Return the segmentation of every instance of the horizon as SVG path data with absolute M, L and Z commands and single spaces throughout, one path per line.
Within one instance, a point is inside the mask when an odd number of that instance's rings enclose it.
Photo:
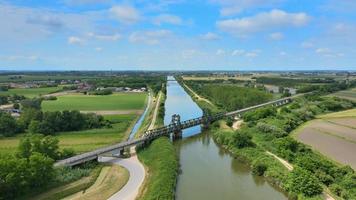
M 86 70 L 93 71 L 124 70 L 154 71 L 171 70 L 184 71 L 216 70 L 239 71 L 283 71 L 306 70 L 356 70 L 356 50 L 352 47 L 356 46 L 356 2 L 345 0 L 318 0 L 314 1 L 302 0 L 210 0 L 206 1 L 168 0 L 136 0 L 132 1 L 122 0 L 62 0 L 58 1 L 14 0 L 0 0 L 0 11 L 3 15 L 0 19 L 0 70 L 37 71 L 57 71 Z

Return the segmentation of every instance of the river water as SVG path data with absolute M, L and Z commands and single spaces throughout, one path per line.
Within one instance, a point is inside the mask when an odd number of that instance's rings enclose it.
M 201 131 L 200 125 L 183 131 L 183 139 L 175 143 L 179 156 L 181 168 L 181 173 L 178 178 L 176 193 L 176 200 L 260 200 L 264 199 L 269 200 L 285 200 L 288 198 L 269 184 L 261 177 L 253 176 L 249 167 L 245 164 L 235 159 L 227 152 L 218 146 L 207 133 L 199 134 Z M 179 84 L 175 81 L 173 77 L 169 76 L 167 86 L 167 97 L 165 105 L 165 117 L 164 121 L 166 125 L 170 123 L 172 114 L 179 114 L 182 121 L 193 118 L 198 117 L 202 115 L 202 111 L 195 103 Z

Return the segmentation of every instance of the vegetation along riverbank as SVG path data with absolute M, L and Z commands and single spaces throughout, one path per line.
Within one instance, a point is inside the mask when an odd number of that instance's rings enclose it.
M 321 95 L 308 95 L 305 97 L 300 97 L 290 104 L 277 109 L 270 107 L 260 109 L 246 113 L 243 117 L 244 122 L 237 131 L 221 126 L 221 123 L 215 122 L 211 127 L 210 131 L 217 142 L 222 145 L 237 157 L 246 161 L 251 165 L 253 172 L 257 175 L 264 176 L 270 181 L 286 191 L 292 199 L 323 199 L 323 191 L 330 191 L 335 198 L 356 199 L 355 179 L 356 175 L 353 169 L 348 166 L 343 166 L 333 161 L 292 138 L 289 133 L 305 122 L 310 120 L 319 114 L 354 108 L 355 104 L 350 101 L 337 98 L 320 96 Z M 271 155 L 266 153 L 266 150 L 286 160 L 294 166 L 293 170 L 289 172 L 277 159 Z M 210 101 L 215 102 L 222 100 L 212 95 L 204 94 Z M 226 124 L 231 125 L 232 119 L 228 119 Z M 197 92 L 200 96 L 204 90 L 200 90 Z M 256 93 L 246 93 L 243 95 L 253 95 Z M 227 90 L 215 90 L 223 93 Z M 230 104 L 220 104 L 227 110 L 225 106 Z M 233 93 L 236 97 L 241 93 Z M 229 108 L 239 108 L 239 106 L 233 107 Z M 230 89 L 227 93 L 232 93 Z

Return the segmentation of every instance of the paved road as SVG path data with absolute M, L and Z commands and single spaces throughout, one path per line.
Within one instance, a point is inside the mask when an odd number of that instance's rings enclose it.
M 125 168 L 129 171 L 130 176 L 128 181 L 124 187 L 119 191 L 109 198 L 109 200 L 135 200 L 136 196 L 138 195 L 139 189 L 143 182 L 145 177 L 145 170 L 143 166 L 139 161 L 135 152 L 130 158 L 125 159 L 119 158 L 105 157 L 101 157 L 99 161 L 101 162 L 105 162 L 117 164 L 124 167 Z

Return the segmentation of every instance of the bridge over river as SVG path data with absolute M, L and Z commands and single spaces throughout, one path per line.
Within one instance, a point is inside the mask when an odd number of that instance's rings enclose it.
M 89 152 L 78 155 L 56 162 L 54 166 L 72 166 L 96 159 L 101 155 L 112 152 L 119 151 L 121 155 L 124 151 L 124 149 L 134 146 L 148 143 L 153 140 L 157 138 L 162 136 L 166 136 L 170 137 L 172 135 L 172 139 L 177 139 L 182 137 L 182 130 L 188 128 L 193 127 L 198 125 L 207 126 L 211 123 L 218 120 L 222 119 L 226 117 L 241 117 L 245 112 L 253 110 L 259 108 L 267 106 L 279 106 L 287 104 L 291 102 L 293 98 L 294 98 L 300 95 L 296 95 L 296 96 L 284 98 L 268 102 L 261 104 L 238 110 L 224 113 L 220 113 L 210 116 L 203 116 L 188 120 L 180 121 L 180 115 L 173 115 L 171 124 L 159 128 L 146 131 L 141 137 L 137 139 L 133 139 Z

